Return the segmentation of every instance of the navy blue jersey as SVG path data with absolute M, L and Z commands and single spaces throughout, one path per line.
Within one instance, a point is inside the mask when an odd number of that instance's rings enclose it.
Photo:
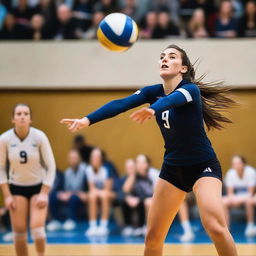
M 122 99 L 112 101 L 87 116 L 91 124 L 95 123 L 104 119 L 109 118 L 145 103 L 149 103 L 151 108 L 155 110 L 155 116 L 165 142 L 165 149 L 164 162 L 170 165 L 193 165 L 199 163 L 204 162 L 216 157 L 215 153 L 207 136 L 204 127 L 203 115 L 201 98 L 199 89 L 196 85 L 183 79 L 173 92 L 167 95 L 166 95 L 162 84 L 158 84 L 151 86 L 144 87 L 143 89 L 139 90 L 132 95 Z

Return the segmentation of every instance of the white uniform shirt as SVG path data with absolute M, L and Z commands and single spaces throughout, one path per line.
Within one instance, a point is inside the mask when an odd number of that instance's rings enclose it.
M 21 141 L 19 137 L 15 133 L 13 128 L 7 131 L 0 136 L 0 184 L 8 183 L 6 170 L 7 168 L 7 162 L 9 162 L 9 183 L 16 185 L 25 186 L 38 185 L 36 184 L 42 183 L 45 185 L 52 186 L 55 176 L 56 169 L 55 162 L 52 150 L 50 144 L 46 135 L 41 131 L 30 126 L 29 133 L 25 139 Z
M 249 188 L 254 187 L 256 183 L 256 173 L 254 168 L 250 166 L 246 165 L 244 169 L 244 173 L 242 177 L 240 178 L 236 170 L 234 169 L 232 169 L 228 170 L 228 171 L 225 178 L 225 183 L 228 189 L 229 188 L 233 188 L 235 192 L 235 194 L 244 195 L 249 195 L 248 187 Z
M 104 188 L 104 184 L 107 179 L 109 179 L 110 175 L 110 174 L 107 168 L 103 166 L 102 165 L 97 173 L 93 170 L 92 166 L 89 165 L 86 169 L 86 175 L 88 182 L 93 183 L 98 189 L 102 189 Z
M 150 167 L 148 171 L 148 176 L 149 178 L 152 182 L 154 187 L 155 187 L 157 180 L 158 180 L 160 171 L 158 169 L 151 167 Z

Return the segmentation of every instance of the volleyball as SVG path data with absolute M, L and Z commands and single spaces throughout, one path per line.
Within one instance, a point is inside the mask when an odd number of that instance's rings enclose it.
M 130 17 L 122 13 L 111 13 L 104 18 L 100 23 L 97 32 L 97 36 L 99 41 L 103 46 L 109 50 L 113 51 L 122 52 L 127 50 L 137 41 L 138 37 L 138 28 L 136 22 Z

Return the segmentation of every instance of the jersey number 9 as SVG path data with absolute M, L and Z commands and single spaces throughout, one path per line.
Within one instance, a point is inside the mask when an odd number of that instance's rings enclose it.
M 167 111 L 162 112 L 162 120 L 166 122 L 164 122 L 164 127 L 168 129 L 170 129 L 169 116 L 169 110 L 165 110 Z
M 21 158 L 20 163 L 22 164 L 26 164 L 27 162 L 27 155 L 26 151 L 20 151 L 20 156 Z

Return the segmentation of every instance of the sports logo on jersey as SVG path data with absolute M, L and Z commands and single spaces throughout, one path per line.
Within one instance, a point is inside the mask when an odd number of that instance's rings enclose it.
M 16 144 L 11 144 L 10 147 L 16 147 L 18 145 Z
M 137 90 L 134 94 L 138 94 L 137 95 L 141 93 L 141 90 Z
M 206 172 L 212 173 L 212 171 L 210 167 L 206 168 L 203 172 L 204 173 L 208 173 Z

